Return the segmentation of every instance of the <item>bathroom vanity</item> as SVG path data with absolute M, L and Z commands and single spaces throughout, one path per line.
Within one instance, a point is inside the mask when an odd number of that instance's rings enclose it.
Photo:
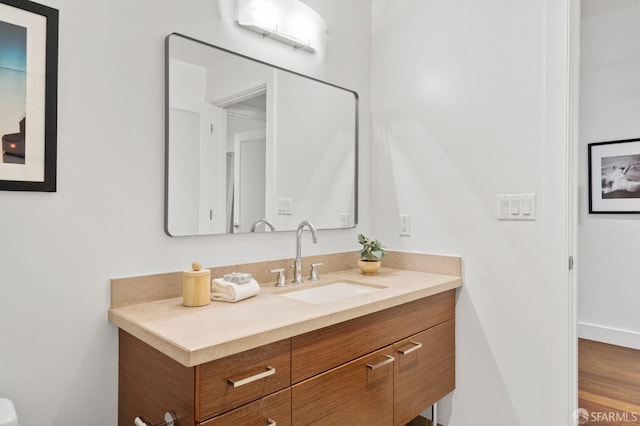
M 455 289 L 462 285 L 459 258 L 398 253 L 392 253 L 379 275 L 368 277 L 352 269 L 340 269 L 340 254 L 322 257 L 330 272 L 322 273 L 320 281 L 279 289 L 265 283 L 259 296 L 234 304 L 216 303 L 198 308 L 183 307 L 179 297 L 166 297 L 172 289 L 172 274 L 112 280 L 112 306 L 109 312 L 109 320 L 119 327 L 119 425 L 131 425 L 137 416 L 150 424 L 162 423 L 166 411 L 174 412 L 180 425 L 290 425 L 321 424 L 404 425 L 455 388 Z M 292 299 L 284 294 L 329 285 L 337 282 L 372 288 L 366 293 L 321 303 Z M 274 265 L 242 265 L 244 271 L 256 267 L 256 272 Z M 155 301 L 145 290 L 159 288 Z

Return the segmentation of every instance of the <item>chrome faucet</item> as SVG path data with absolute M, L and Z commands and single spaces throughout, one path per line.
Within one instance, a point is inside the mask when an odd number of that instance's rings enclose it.
M 264 223 L 265 225 L 265 230 L 266 232 L 266 227 L 269 227 L 272 232 L 275 231 L 275 227 L 273 225 L 268 219 L 264 218 L 265 219 L 259 219 L 254 222 L 251 226 L 250 228 L 250 232 L 255 232 L 256 228 L 259 224 Z
M 317 243 L 317 239 L 316 230 L 314 226 L 310 222 L 305 220 L 300 223 L 297 229 L 296 234 L 296 256 L 294 264 L 294 278 L 292 283 L 299 284 L 303 282 L 302 277 L 301 245 L 301 235 L 303 230 L 305 226 L 308 227 L 311 232 L 314 244 Z

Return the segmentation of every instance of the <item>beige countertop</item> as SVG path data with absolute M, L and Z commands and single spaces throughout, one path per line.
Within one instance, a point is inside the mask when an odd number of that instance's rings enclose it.
M 320 281 L 304 283 L 298 286 L 289 283 L 285 289 L 275 288 L 272 283 L 261 285 L 261 294 L 236 303 L 215 302 L 203 307 L 184 307 L 180 297 L 111 308 L 108 313 L 109 321 L 184 365 L 190 367 L 260 346 L 402 304 L 462 286 L 462 278 L 458 276 L 383 267 L 376 276 L 363 276 L 358 269 L 321 273 Z M 280 296 L 281 292 L 321 285 L 342 280 L 384 287 L 368 293 L 322 304 L 313 304 Z

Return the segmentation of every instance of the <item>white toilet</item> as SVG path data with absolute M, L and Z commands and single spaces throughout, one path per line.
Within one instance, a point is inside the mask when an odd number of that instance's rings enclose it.
M 19 426 L 16 413 L 15 408 L 11 400 L 2 398 L 0 398 L 0 426 Z

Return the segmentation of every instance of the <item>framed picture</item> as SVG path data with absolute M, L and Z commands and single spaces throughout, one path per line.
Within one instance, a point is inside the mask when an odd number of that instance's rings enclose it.
M 588 144 L 589 194 L 589 213 L 640 213 L 640 139 L 623 140 Z
M 2 146 L 0 161 L 0 190 L 56 192 L 57 130 L 58 10 L 25 0 L 0 0 L 0 135 Z

